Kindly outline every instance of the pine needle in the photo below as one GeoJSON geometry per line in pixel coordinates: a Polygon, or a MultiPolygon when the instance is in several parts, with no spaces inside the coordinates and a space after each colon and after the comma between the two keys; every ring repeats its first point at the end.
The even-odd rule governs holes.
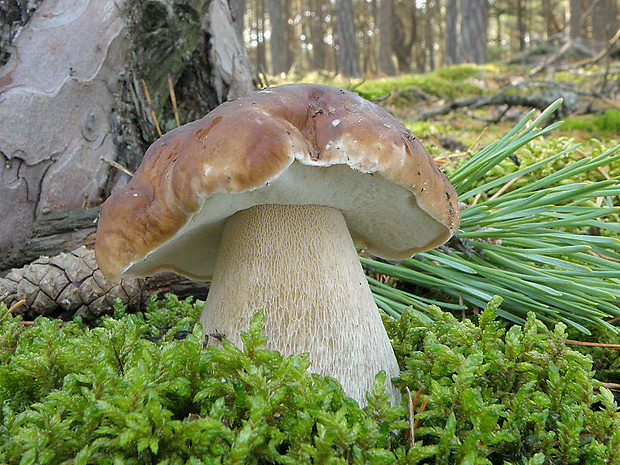
{"type": "MultiPolygon", "coordinates": [[[[576,145],[536,163],[496,179],[485,181],[489,171],[499,163],[533,140],[547,134],[561,123],[554,123],[546,127],[539,126],[560,105],[558,100],[532,122],[534,112],[528,113],[508,134],[473,155],[452,174],[451,181],[459,195],[459,201],[469,205],[463,210],[460,229],[447,247],[417,254],[414,258],[395,264],[364,258],[361,263],[377,272],[414,284],[419,289],[428,289],[432,295],[444,294],[471,306],[484,307],[494,295],[503,296],[503,303],[497,314],[515,323],[523,323],[529,311],[535,312],[540,319],[552,324],[562,322],[587,334],[593,326],[603,326],[619,331],[604,320],[620,316],[620,229],[616,217],[620,210],[612,199],[620,194],[620,179],[607,176],[600,182],[573,182],[577,175],[593,171],[605,171],[603,167],[620,158],[619,146],[595,157],[585,156],[555,172],[518,187],[513,187],[516,181],[575,149],[576,145]],[[586,234],[589,227],[599,228],[601,235],[586,234]]],[[[409,305],[417,314],[424,314],[428,300],[369,279],[377,304],[389,314],[396,317],[409,305]]],[[[433,301],[443,309],[453,310],[464,306],[433,301]]]]}

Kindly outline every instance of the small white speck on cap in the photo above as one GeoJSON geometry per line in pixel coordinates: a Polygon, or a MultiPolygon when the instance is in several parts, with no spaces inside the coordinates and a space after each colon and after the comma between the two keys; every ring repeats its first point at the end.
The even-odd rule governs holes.
{"type": "Polygon", "coordinates": [[[337,126],[340,124],[341,120],[339,119],[334,119],[332,122],[332,126],[336,127],[337,126]]]}

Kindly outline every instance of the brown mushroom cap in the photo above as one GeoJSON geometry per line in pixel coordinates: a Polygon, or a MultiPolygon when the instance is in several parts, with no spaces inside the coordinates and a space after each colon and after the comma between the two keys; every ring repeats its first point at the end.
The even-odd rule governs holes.
{"type": "Polygon", "coordinates": [[[260,204],[325,205],[342,210],[355,244],[382,258],[403,259],[442,244],[454,233],[460,222],[456,192],[419,141],[404,125],[383,110],[352,92],[324,85],[290,84],[259,91],[242,98],[224,103],[201,119],[178,128],[164,135],[149,148],[140,167],[130,182],[106,201],[99,222],[96,245],[96,255],[101,271],[110,279],[123,274],[147,276],[161,269],[170,269],[195,279],[209,279],[216,261],[224,223],[234,213],[260,204]]]}

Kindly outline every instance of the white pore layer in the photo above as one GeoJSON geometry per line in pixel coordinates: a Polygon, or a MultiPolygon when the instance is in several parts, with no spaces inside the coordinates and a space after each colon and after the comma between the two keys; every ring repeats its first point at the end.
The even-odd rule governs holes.
{"type": "MultiPolygon", "coordinates": [[[[376,374],[383,369],[389,379],[399,374],[398,365],[341,212],[335,208],[320,206],[260,205],[238,212],[227,220],[212,283],[201,320],[205,334],[222,334],[237,345],[241,345],[240,332],[248,330],[250,319],[256,311],[263,310],[265,318],[264,334],[268,337],[268,347],[279,351],[285,355],[293,353],[310,353],[311,371],[336,378],[348,395],[366,405],[365,393],[371,389],[376,374]]],[[[391,401],[398,402],[399,393],[390,386],[391,401]]],[[[211,336],[209,343],[218,343],[211,336]]]]}

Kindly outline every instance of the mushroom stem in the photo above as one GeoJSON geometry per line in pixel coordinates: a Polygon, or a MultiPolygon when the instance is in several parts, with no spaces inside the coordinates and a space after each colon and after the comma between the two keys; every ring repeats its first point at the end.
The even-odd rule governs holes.
{"type": "MultiPolygon", "coordinates": [[[[251,317],[257,310],[264,310],[264,333],[268,338],[268,347],[287,355],[293,353],[309,353],[310,371],[337,378],[346,393],[365,406],[365,393],[371,389],[376,374],[383,369],[389,378],[399,375],[399,369],[392,348],[371,293],[341,210],[323,206],[259,205],[236,213],[227,220],[210,290],[201,319],[205,336],[212,334],[222,335],[236,344],[241,344],[240,331],[247,331],[251,317]]],[[[393,403],[399,401],[399,393],[390,384],[388,388],[393,403]]],[[[208,341],[214,345],[220,342],[212,336],[208,341]]]]}

